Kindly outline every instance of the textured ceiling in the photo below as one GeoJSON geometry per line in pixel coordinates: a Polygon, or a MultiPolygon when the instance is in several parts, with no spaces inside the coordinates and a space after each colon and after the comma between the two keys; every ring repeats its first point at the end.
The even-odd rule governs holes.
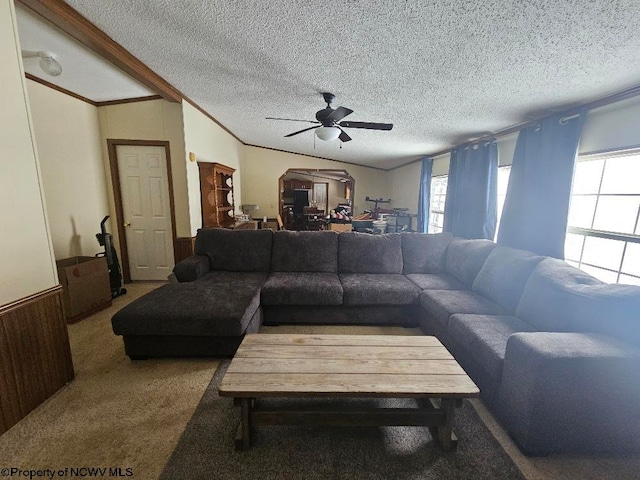
{"type": "Polygon", "coordinates": [[[600,97],[640,84],[640,2],[636,0],[490,0],[479,2],[456,0],[441,2],[385,0],[335,0],[206,1],[68,0],[68,3],[222,123],[245,143],[374,166],[389,168],[448,147],[488,131],[496,131],[557,109],[600,97]],[[319,142],[311,131],[288,139],[282,136],[310,125],[264,119],[269,116],[314,120],[315,112],[323,107],[322,90],[336,94],[335,106],[342,105],[355,110],[348,120],[394,123],[392,132],[349,129],[353,142],[319,142]]]}

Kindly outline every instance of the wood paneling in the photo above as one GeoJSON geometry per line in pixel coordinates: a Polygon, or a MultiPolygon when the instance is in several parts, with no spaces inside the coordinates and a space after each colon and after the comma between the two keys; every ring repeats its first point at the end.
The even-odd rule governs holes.
{"type": "Polygon", "coordinates": [[[194,247],[195,237],[179,237],[175,239],[175,245],[174,249],[175,253],[175,262],[176,264],[182,260],[194,254],[194,247]]]}
{"type": "Polygon", "coordinates": [[[7,430],[75,377],[74,374],[67,329],[62,302],[62,288],[59,286],[0,308],[0,434],[7,430]]]}

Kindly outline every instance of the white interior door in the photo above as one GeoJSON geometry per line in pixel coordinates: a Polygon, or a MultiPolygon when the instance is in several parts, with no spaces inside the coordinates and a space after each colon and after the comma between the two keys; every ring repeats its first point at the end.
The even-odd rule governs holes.
{"type": "Polygon", "coordinates": [[[165,280],[174,267],[173,241],[165,147],[158,146],[135,146],[117,145],[116,150],[121,188],[125,231],[131,280],[165,280]]]}

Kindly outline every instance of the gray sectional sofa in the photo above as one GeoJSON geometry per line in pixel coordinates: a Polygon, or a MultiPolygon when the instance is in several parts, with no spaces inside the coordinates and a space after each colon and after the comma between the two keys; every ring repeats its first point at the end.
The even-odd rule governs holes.
{"type": "Polygon", "coordinates": [[[452,238],[449,234],[430,235],[413,233],[370,235],[362,233],[241,231],[201,230],[196,238],[195,255],[179,263],[173,270],[180,284],[164,286],[129,304],[112,318],[114,332],[124,337],[126,353],[132,358],[175,355],[232,355],[246,333],[256,332],[261,324],[293,323],[419,325],[426,334],[438,336],[480,388],[482,398],[526,454],[544,454],[552,452],[615,452],[640,450],[640,287],[605,284],[560,260],[500,246],[490,241],[452,238]]]}

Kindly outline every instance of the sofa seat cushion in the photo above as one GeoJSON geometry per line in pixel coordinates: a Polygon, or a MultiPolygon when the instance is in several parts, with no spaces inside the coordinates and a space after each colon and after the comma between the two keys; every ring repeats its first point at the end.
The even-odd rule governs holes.
{"type": "Polygon", "coordinates": [[[404,276],[400,274],[340,274],[340,279],[344,293],[344,298],[343,303],[346,305],[407,305],[416,303],[420,290],[404,276]]]}
{"type": "Polygon", "coordinates": [[[430,318],[439,323],[442,328],[448,331],[448,326],[451,315],[459,313],[465,313],[481,315],[507,315],[506,311],[498,305],[472,291],[464,290],[424,290],[420,295],[419,301],[421,306],[430,318]]]}
{"type": "Polygon", "coordinates": [[[262,288],[261,301],[263,305],[341,305],[343,300],[343,288],[337,275],[332,273],[298,273],[274,272],[269,277],[262,288]]]}
{"type": "Polygon", "coordinates": [[[497,246],[489,255],[482,268],[473,282],[473,290],[505,308],[509,313],[513,314],[517,307],[525,285],[532,271],[545,258],[527,251],[507,247],[497,246]]]}
{"type": "Polygon", "coordinates": [[[330,231],[301,232],[293,231],[278,231],[273,234],[273,246],[271,262],[271,272],[317,272],[338,273],[338,233],[330,231]]]}
{"type": "Polygon", "coordinates": [[[243,334],[260,304],[260,290],[267,278],[267,273],[212,272],[193,282],[165,285],[152,291],[129,304],[112,317],[113,332],[122,335],[235,336],[243,334]]]}
{"type": "Polygon", "coordinates": [[[401,242],[403,262],[403,271],[404,275],[418,273],[439,273],[444,271],[445,257],[446,250],[453,237],[450,232],[434,234],[414,233],[401,233],[401,242]]]}
{"type": "Polygon", "coordinates": [[[407,274],[406,277],[422,290],[466,290],[467,288],[459,281],[451,275],[444,273],[435,273],[433,274],[407,274]]]}
{"type": "Polygon", "coordinates": [[[498,380],[501,376],[508,338],[514,333],[535,331],[533,327],[517,317],[510,315],[487,315],[465,314],[453,314],[449,320],[448,331],[449,335],[454,338],[458,347],[464,349],[466,355],[470,357],[492,376],[498,380]]]}

